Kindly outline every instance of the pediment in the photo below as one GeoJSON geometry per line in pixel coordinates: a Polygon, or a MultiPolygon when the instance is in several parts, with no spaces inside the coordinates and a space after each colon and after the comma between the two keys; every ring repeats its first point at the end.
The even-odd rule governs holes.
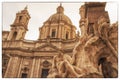
{"type": "Polygon", "coordinates": [[[49,46],[47,46],[43,48],[37,48],[37,50],[44,51],[57,51],[55,49],[49,46]]]}
{"type": "Polygon", "coordinates": [[[58,51],[59,49],[55,46],[51,44],[45,44],[41,46],[40,46],[35,49],[37,51],[58,51]]]}

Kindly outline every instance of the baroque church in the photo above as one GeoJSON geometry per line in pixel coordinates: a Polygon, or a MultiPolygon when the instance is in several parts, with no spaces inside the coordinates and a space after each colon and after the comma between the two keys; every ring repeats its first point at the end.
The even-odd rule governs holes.
{"type": "Polygon", "coordinates": [[[27,40],[24,39],[29,26],[28,25],[30,18],[31,18],[26,6],[23,10],[19,11],[21,12],[16,13],[16,16],[14,22],[10,25],[11,29],[10,31],[2,31],[2,77],[5,78],[45,78],[48,76],[49,72],[49,71],[52,67],[53,63],[53,58],[60,53],[63,53],[68,55],[71,56],[73,55],[73,51],[75,47],[80,40],[80,38],[86,34],[90,34],[89,35],[94,33],[94,29],[93,26],[98,19],[101,15],[105,15],[107,19],[107,23],[109,23],[110,22],[108,12],[106,11],[105,10],[106,3],[102,3],[104,2],[100,3],[85,3],[79,10],[81,18],[79,22],[79,24],[81,31],[81,36],[77,33],[76,32],[76,28],[72,23],[69,17],[64,14],[64,9],[62,5],[58,6],[56,10],[56,13],[50,16],[48,20],[46,20],[42,26],[42,27],[39,28],[39,39],[35,41],[31,41],[27,40]],[[86,17],[86,19],[82,19],[85,17],[86,17]],[[83,28],[86,26],[87,26],[87,28],[83,28]],[[87,33],[84,32],[87,31],[87,33]]]}

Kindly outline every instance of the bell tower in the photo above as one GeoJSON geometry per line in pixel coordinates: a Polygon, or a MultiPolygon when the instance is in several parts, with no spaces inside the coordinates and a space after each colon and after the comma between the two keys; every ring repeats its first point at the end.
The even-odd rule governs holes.
{"type": "Polygon", "coordinates": [[[25,10],[21,10],[21,12],[16,13],[16,17],[12,25],[11,26],[11,30],[7,39],[8,40],[23,40],[25,36],[26,32],[27,30],[28,32],[28,23],[30,18],[31,18],[28,12],[27,7],[27,6],[23,9],[25,10]]]}

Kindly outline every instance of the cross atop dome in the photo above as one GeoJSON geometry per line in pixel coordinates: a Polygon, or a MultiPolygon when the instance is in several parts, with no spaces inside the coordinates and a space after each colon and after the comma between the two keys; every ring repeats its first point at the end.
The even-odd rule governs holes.
{"type": "Polygon", "coordinates": [[[60,3],[60,6],[62,6],[62,3],[60,3]]]}

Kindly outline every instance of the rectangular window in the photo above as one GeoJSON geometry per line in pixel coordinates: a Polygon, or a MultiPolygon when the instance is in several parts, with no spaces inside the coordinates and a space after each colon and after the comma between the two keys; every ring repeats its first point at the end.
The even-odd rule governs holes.
{"type": "Polygon", "coordinates": [[[50,69],[42,69],[41,79],[42,78],[47,78],[47,77],[49,73],[48,74],[49,70],[50,69]]]}
{"type": "Polygon", "coordinates": [[[22,16],[19,17],[19,23],[22,19],[22,16]]]}
{"type": "Polygon", "coordinates": [[[56,32],[56,30],[54,28],[52,31],[52,35],[50,35],[54,38],[55,38],[56,32]]]}
{"type": "Polygon", "coordinates": [[[69,37],[69,32],[66,32],[66,39],[70,38],[69,37]]]}
{"type": "Polygon", "coordinates": [[[27,78],[27,73],[22,73],[21,79],[22,78],[27,78]]]}

